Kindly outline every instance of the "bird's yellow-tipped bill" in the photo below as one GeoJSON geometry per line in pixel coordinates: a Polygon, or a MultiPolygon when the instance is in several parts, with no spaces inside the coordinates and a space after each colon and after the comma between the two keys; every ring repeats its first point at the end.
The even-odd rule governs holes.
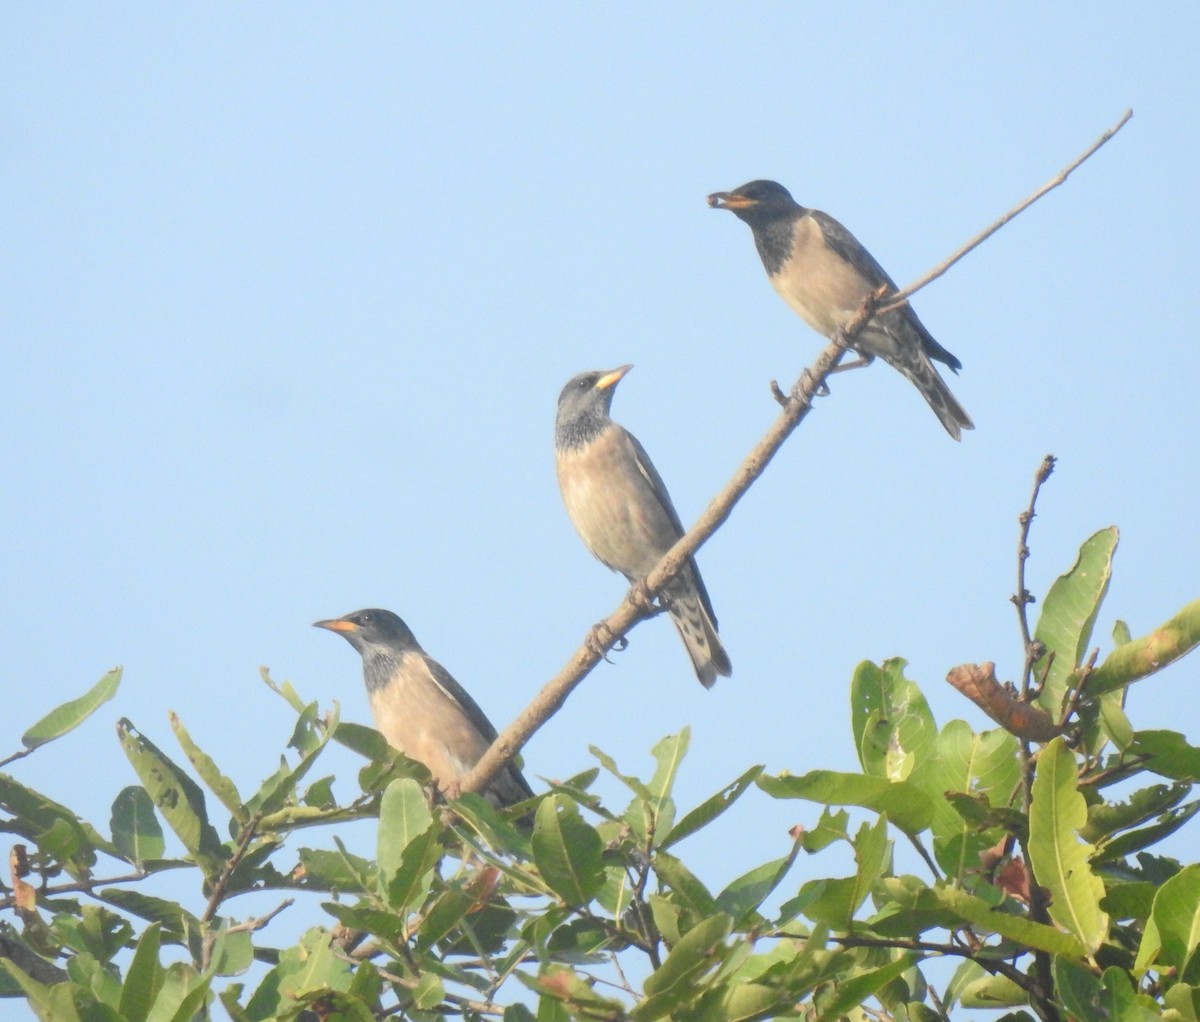
{"type": "Polygon", "coordinates": [[[599,379],[594,386],[595,389],[600,390],[607,389],[617,383],[633,368],[633,364],[627,364],[610,371],[599,379]]]}
{"type": "Polygon", "coordinates": [[[734,210],[746,208],[756,205],[758,201],[735,193],[723,192],[711,193],[707,198],[707,202],[710,207],[734,210]]]}
{"type": "Polygon", "coordinates": [[[342,633],[355,631],[358,627],[354,623],[343,619],[334,619],[330,620],[322,620],[314,623],[314,627],[319,627],[342,633]]]}

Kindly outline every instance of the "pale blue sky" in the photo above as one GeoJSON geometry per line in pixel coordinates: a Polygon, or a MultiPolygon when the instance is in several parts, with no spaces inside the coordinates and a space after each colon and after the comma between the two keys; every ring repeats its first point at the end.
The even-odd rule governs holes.
{"type": "MultiPolygon", "coordinates": [[[[1062,167],[1132,106],[1135,119],[1073,178],[914,300],[930,331],[965,364],[952,386],[978,428],[953,444],[912,388],[883,364],[840,379],[700,558],[735,674],[704,693],[665,620],[638,628],[627,651],[595,673],[526,749],[529,776],[565,777],[591,765],[590,743],[638,771],[657,737],[693,725],[679,801],[701,800],[756,761],[773,771],[852,766],[847,689],[858,660],[907,656],[939,719],[984,720],[940,679],[958,662],[991,659],[1011,678],[1021,659],[1012,605],[1016,518],[1044,453],[1061,457],[1034,524],[1031,587],[1040,594],[1097,527],[1121,527],[1115,578],[1097,627],[1102,649],[1118,615],[1139,635],[1199,595],[1196,274],[1200,8],[1162,5],[813,5],[414,6],[397,4],[10,5],[0,14],[2,430],[0,452],[5,697],[0,752],[17,748],[24,727],[119,663],[127,669],[120,695],[82,731],[14,767],[17,775],[106,823],[112,796],[133,779],[111,729],[122,714],[168,749],[170,709],[247,793],[274,768],[293,716],[257,679],[259,664],[352,719],[368,719],[357,657],[310,622],[371,605],[395,609],[502,728],[622,596],[625,585],[584,552],[560,505],[551,465],[554,399],[574,372],[634,362],[613,410],[650,450],[686,522],[695,518],[775,415],[768,380],[793,381],[821,341],[771,293],[745,225],[704,205],[707,192],[770,176],[847,225],[902,285],[914,279],[1062,167]]],[[[751,794],[714,839],[697,838],[690,853],[713,887],[785,849],[789,824],[815,820],[818,809],[751,794]]],[[[1134,689],[1133,723],[1198,733],[1194,662],[1134,689]]],[[[798,881],[824,864],[800,862],[798,881]]]]}

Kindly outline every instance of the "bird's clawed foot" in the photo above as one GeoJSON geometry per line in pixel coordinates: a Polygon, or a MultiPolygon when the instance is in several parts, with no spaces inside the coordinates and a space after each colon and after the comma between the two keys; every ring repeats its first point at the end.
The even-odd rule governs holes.
{"type": "Polygon", "coordinates": [[[628,641],[624,636],[616,637],[605,621],[601,621],[594,626],[585,640],[584,646],[592,655],[608,663],[613,663],[607,654],[610,648],[615,652],[621,652],[627,647],[628,641]]]}
{"type": "Polygon", "coordinates": [[[861,355],[852,361],[840,363],[829,371],[829,375],[866,367],[870,365],[874,361],[875,355],[861,355]]]}
{"type": "Polygon", "coordinates": [[[652,594],[646,583],[647,579],[643,578],[632,584],[626,598],[628,602],[636,608],[642,615],[647,617],[656,615],[665,609],[665,602],[652,594]]]}
{"type": "Polygon", "coordinates": [[[823,397],[831,394],[826,382],[817,380],[810,368],[806,367],[802,371],[798,386],[793,391],[793,397],[802,398],[806,392],[811,393],[813,397],[823,397]]]}

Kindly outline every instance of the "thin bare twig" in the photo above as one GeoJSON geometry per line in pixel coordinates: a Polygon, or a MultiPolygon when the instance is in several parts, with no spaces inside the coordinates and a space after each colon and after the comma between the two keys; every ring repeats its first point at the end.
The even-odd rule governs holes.
{"type": "Polygon", "coordinates": [[[1020,531],[1017,553],[1017,592],[1011,599],[1017,609],[1024,654],[1024,663],[1021,686],[1022,700],[1029,700],[1033,664],[1041,658],[1042,652],[1035,648],[1028,622],[1027,606],[1035,601],[1025,584],[1025,572],[1026,562],[1030,555],[1028,541],[1031,525],[1035,515],[1036,503],[1042,487],[1052,473],[1056,463],[1055,455],[1047,454],[1036,473],[1034,486],[1028,507],[1019,515],[1020,531]]]}
{"type": "Polygon", "coordinates": [[[256,932],[266,927],[276,917],[282,912],[294,904],[295,898],[287,898],[275,908],[263,916],[248,919],[241,923],[230,926],[226,932],[230,933],[241,932],[256,932]]]}
{"type": "Polygon", "coordinates": [[[982,232],[972,239],[952,256],[913,283],[891,296],[887,305],[879,309],[880,313],[891,311],[906,304],[908,298],[946,272],[966,255],[985,241],[993,234],[1043,196],[1066,181],[1068,176],[1114,136],[1133,117],[1133,110],[1127,109],[1118,122],[1104,133],[1081,155],[1052,179],[1006,213],[982,232]]]}

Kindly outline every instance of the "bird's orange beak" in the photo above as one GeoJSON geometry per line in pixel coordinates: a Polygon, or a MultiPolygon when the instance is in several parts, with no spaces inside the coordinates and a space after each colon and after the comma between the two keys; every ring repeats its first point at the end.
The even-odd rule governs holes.
{"type": "Polygon", "coordinates": [[[735,210],[752,207],[757,204],[757,200],[751,199],[735,193],[727,192],[716,192],[707,196],[707,204],[712,208],[735,210]]]}
{"type": "Polygon", "coordinates": [[[343,619],[320,620],[314,623],[314,627],[319,627],[341,633],[353,632],[357,629],[357,625],[349,621],[343,619]]]}
{"type": "Polygon", "coordinates": [[[594,389],[600,390],[604,390],[613,386],[617,383],[633,368],[633,364],[626,364],[610,371],[600,378],[594,386],[594,389]]]}

